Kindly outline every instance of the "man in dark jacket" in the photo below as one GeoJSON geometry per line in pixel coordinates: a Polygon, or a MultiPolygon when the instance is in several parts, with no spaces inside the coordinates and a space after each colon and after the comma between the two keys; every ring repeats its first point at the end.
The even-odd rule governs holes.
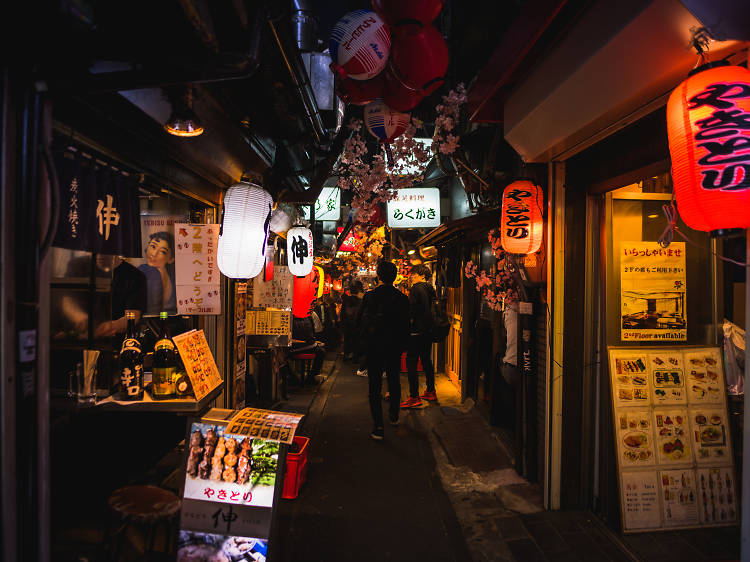
{"type": "Polygon", "coordinates": [[[342,297],[341,321],[344,339],[344,360],[357,360],[359,345],[358,336],[358,328],[356,320],[361,306],[363,294],[363,287],[362,282],[358,280],[354,280],[351,284],[349,294],[342,297]]]}
{"type": "Polygon", "coordinates": [[[434,289],[427,279],[431,277],[430,269],[423,265],[417,265],[412,269],[410,277],[412,284],[409,295],[410,331],[406,362],[408,374],[410,396],[400,404],[401,408],[409,408],[420,407],[423,400],[436,401],[434,369],[431,360],[432,339],[431,335],[432,321],[432,304],[436,297],[434,289]],[[420,360],[425,373],[426,391],[419,396],[419,381],[417,373],[418,364],[420,360]]]}
{"type": "Polygon", "coordinates": [[[363,347],[366,356],[369,385],[369,401],[374,427],[370,437],[376,440],[383,440],[384,432],[381,391],[382,387],[382,372],[386,372],[389,395],[389,416],[391,425],[397,425],[399,420],[400,380],[400,357],[405,348],[409,333],[408,298],[392,285],[397,275],[397,268],[392,262],[383,261],[378,264],[377,272],[380,283],[376,288],[367,292],[364,296],[356,322],[361,328],[363,347]]]}

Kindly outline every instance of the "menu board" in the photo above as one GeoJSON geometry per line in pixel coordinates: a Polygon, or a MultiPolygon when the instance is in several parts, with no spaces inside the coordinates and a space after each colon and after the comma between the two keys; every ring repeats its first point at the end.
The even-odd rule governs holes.
{"type": "Polygon", "coordinates": [[[274,411],[250,408],[245,408],[237,413],[230,421],[227,431],[238,434],[291,444],[297,427],[303,416],[302,414],[281,413],[274,411]]]}
{"type": "Polygon", "coordinates": [[[610,347],[609,360],[615,434],[620,482],[623,531],[630,532],[662,528],[687,528],[708,525],[730,525],[737,520],[733,459],[728,424],[725,383],[720,349],[715,347],[698,347],[638,348],[610,347]]]}
{"type": "Polygon", "coordinates": [[[287,266],[282,266],[276,265],[273,269],[273,278],[269,280],[265,280],[263,275],[259,275],[252,280],[252,297],[250,301],[250,306],[254,308],[262,308],[291,309],[293,298],[293,283],[294,277],[287,266]]]}
{"type": "Polygon", "coordinates": [[[291,311],[285,310],[248,310],[246,314],[246,334],[251,335],[273,335],[278,336],[291,335],[291,311]]]}
{"type": "Polygon", "coordinates": [[[175,254],[177,314],[205,315],[221,313],[220,284],[220,274],[216,260],[220,224],[199,224],[177,223],[174,225],[176,246],[175,254]]]}
{"type": "Polygon", "coordinates": [[[193,330],[173,337],[173,342],[177,348],[191,382],[195,397],[199,401],[214,389],[221,384],[222,378],[219,372],[205,336],[203,330],[193,330]]]}

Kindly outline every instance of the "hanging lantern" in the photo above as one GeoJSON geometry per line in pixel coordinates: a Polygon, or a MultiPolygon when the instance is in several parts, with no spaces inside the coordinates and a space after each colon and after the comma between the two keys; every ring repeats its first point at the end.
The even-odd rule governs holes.
{"type": "Polygon", "coordinates": [[[325,296],[331,293],[332,286],[332,282],[331,277],[329,274],[325,274],[324,279],[324,288],[323,292],[325,296]]]}
{"type": "Polygon", "coordinates": [[[347,77],[357,80],[369,80],[381,72],[386,65],[390,52],[390,33],[386,24],[375,12],[368,10],[357,10],[347,14],[338,21],[333,27],[329,44],[329,50],[332,62],[329,68],[343,77],[347,77]]]}
{"type": "Polygon", "coordinates": [[[503,193],[501,225],[501,244],[505,251],[512,254],[529,254],[538,251],[541,247],[543,236],[543,193],[540,187],[527,180],[520,180],[512,183],[506,187],[503,193]]]}
{"type": "Polygon", "coordinates": [[[383,80],[382,95],[383,102],[391,108],[403,112],[410,111],[416,107],[425,97],[423,92],[406,87],[394,74],[390,64],[381,75],[383,80]]]}
{"type": "Polygon", "coordinates": [[[332,289],[337,292],[341,292],[343,289],[343,285],[342,281],[339,277],[338,279],[334,279],[332,283],[332,289]]]}
{"type": "Polygon", "coordinates": [[[217,248],[217,264],[220,271],[227,277],[245,279],[254,278],[262,271],[265,261],[265,252],[273,203],[272,196],[258,185],[242,182],[229,188],[224,199],[224,212],[222,229],[217,248]]]}
{"type": "Polygon", "coordinates": [[[414,90],[423,96],[427,96],[442,85],[449,61],[449,54],[447,44],[438,30],[430,24],[420,27],[408,26],[399,28],[393,39],[393,44],[389,65],[395,77],[407,88],[414,90]]]}
{"type": "Polygon", "coordinates": [[[390,25],[413,24],[415,23],[424,25],[433,22],[441,10],[444,4],[443,0],[372,0],[373,9],[390,25]]]}
{"type": "Polygon", "coordinates": [[[685,81],[672,92],[667,104],[667,125],[675,196],[680,217],[691,228],[719,235],[729,230],[750,227],[750,94],[750,70],[721,62],[707,64],[693,70],[685,81]]]}
{"type": "Polygon", "coordinates": [[[316,298],[321,298],[324,293],[324,285],[325,279],[323,269],[319,266],[314,266],[318,273],[318,284],[317,289],[316,298]]]}
{"type": "Polygon", "coordinates": [[[335,85],[335,91],[339,98],[345,103],[355,105],[364,105],[382,97],[385,84],[384,73],[382,73],[377,76],[369,80],[357,80],[336,76],[335,85]]]}
{"type": "Polygon", "coordinates": [[[287,256],[289,269],[292,274],[299,277],[303,277],[310,273],[313,266],[313,238],[311,230],[303,226],[295,226],[287,231],[287,256]]]}
{"type": "Polygon", "coordinates": [[[410,115],[393,110],[382,101],[378,100],[365,106],[364,111],[364,120],[367,130],[375,137],[379,139],[382,143],[386,143],[402,135],[406,130],[410,122],[410,115]]]}
{"type": "Polygon", "coordinates": [[[317,296],[319,281],[319,273],[317,269],[313,268],[309,274],[303,277],[293,277],[293,301],[292,308],[293,316],[299,318],[305,318],[311,315],[311,305],[317,296]]]}

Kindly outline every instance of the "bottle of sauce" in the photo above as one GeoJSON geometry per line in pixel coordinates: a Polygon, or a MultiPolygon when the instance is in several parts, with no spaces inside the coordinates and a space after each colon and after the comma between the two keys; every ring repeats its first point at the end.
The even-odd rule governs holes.
{"type": "Polygon", "coordinates": [[[185,399],[191,397],[192,393],[192,387],[191,382],[186,372],[186,370],[178,355],[178,366],[175,372],[174,378],[175,392],[176,398],[185,399]]]}
{"type": "Polygon", "coordinates": [[[143,399],[143,357],[141,345],[137,336],[135,324],[135,314],[131,311],[126,312],[127,325],[125,337],[119,356],[119,367],[121,388],[119,399],[127,401],[135,401],[143,399]]]}
{"type": "Polygon", "coordinates": [[[166,312],[160,312],[160,330],[159,338],[155,344],[154,348],[152,364],[152,375],[153,379],[152,388],[152,392],[154,400],[161,400],[174,398],[175,392],[175,384],[174,379],[177,368],[177,353],[169,331],[166,312]]]}

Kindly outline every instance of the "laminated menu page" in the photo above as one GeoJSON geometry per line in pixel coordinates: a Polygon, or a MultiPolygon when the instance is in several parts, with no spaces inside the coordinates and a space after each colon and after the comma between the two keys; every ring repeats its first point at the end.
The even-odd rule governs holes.
{"type": "Polygon", "coordinates": [[[695,471],[691,468],[687,469],[660,471],[660,478],[664,526],[690,526],[698,524],[698,504],[695,483],[695,471]]]}
{"type": "Polygon", "coordinates": [[[689,404],[724,404],[725,390],[720,350],[711,348],[699,351],[685,352],[685,360],[687,376],[687,385],[689,404]]]}
{"type": "Polygon", "coordinates": [[[654,404],[687,403],[687,396],[685,386],[685,380],[684,365],[682,353],[665,350],[649,354],[649,365],[651,369],[652,395],[654,404]]]}
{"type": "Polygon", "coordinates": [[[692,439],[687,408],[654,408],[654,429],[656,442],[657,458],[659,464],[665,464],[692,463],[693,457],[691,446],[692,439]]]}
{"type": "Polygon", "coordinates": [[[650,390],[648,368],[648,358],[646,354],[629,354],[625,353],[614,357],[614,373],[613,382],[615,405],[620,406],[648,405],[650,401],[650,390]]]}
{"type": "Polygon", "coordinates": [[[650,410],[646,409],[636,409],[624,408],[617,411],[618,429],[618,453],[621,467],[647,466],[654,464],[654,443],[650,410]]]}
{"type": "Polygon", "coordinates": [[[725,409],[714,407],[696,407],[689,410],[692,429],[692,436],[696,462],[703,465],[708,464],[731,464],[732,460],[730,439],[727,424],[725,409]]]}
{"type": "Polygon", "coordinates": [[[729,467],[703,468],[697,470],[697,487],[699,503],[699,515],[702,524],[717,524],[732,522],[737,520],[739,508],[737,504],[736,485],[733,468],[729,467]]]}
{"type": "Polygon", "coordinates": [[[661,519],[658,500],[659,486],[657,480],[657,475],[655,471],[623,471],[621,481],[622,503],[624,526],[625,530],[650,529],[661,527],[661,519]]]}
{"type": "Polygon", "coordinates": [[[173,337],[173,342],[177,348],[191,382],[196,399],[199,401],[222,383],[222,379],[204,334],[203,330],[193,330],[173,337]]]}

